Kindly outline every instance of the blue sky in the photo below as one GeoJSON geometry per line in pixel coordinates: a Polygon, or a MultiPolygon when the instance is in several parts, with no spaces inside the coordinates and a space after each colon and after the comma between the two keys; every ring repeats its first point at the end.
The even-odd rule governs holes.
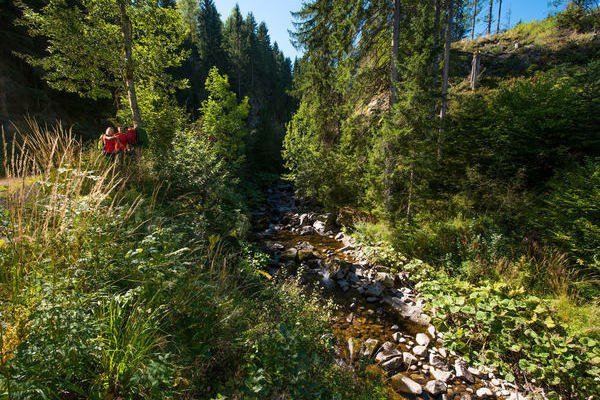
{"type": "MultiPolygon", "coordinates": [[[[292,23],[291,11],[296,11],[301,8],[302,0],[215,0],[215,3],[223,19],[226,19],[237,2],[244,17],[250,10],[258,21],[263,21],[267,24],[272,42],[277,41],[280,48],[285,55],[293,59],[298,53],[291,44],[289,39],[288,30],[293,28],[292,23]]],[[[548,0],[503,0],[502,26],[506,25],[508,9],[511,9],[511,25],[513,26],[520,20],[525,22],[544,18],[549,14],[548,0]]],[[[480,0],[481,3],[487,3],[487,0],[480,0]]],[[[497,16],[497,11],[493,14],[497,16]]]]}

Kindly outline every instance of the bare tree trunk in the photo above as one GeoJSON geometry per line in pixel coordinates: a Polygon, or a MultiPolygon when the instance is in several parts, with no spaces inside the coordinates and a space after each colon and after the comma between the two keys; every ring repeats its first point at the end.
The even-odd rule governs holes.
{"type": "MultiPolygon", "coordinates": [[[[439,58],[438,50],[440,38],[440,26],[441,4],[441,0],[435,0],[435,8],[434,31],[434,51],[432,65],[432,94],[436,94],[437,84],[437,79],[439,67],[439,58]]],[[[437,99],[436,101],[436,96],[433,96],[431,112],[432,118],[435,118],[437,99]]]]}
{"type": "Polygon", "coordinates": [[[397,64],[399,52],[399,37],[400,31],[399,27],[400,23],[400,19],[401,5],[400,0],[392,0],[393,4],[392,19],[392,35],[391,54],[390,77],[391,80],[390,85],[390,106],[393,106],[397,100],[397,89],[398,73],[397,64]]]}
{"type": "Polygon", "coordinates": [[[451,37],[453,18],[453,0],[445,0],[447,18],[445,34],[444,65],[442,87],[442,105],[440,115],[441,122],[439,131],[437,147],[437,152],[438,160],[441,160],[441,149],[443,138],[445,131],[445,123],[448,105],[448,86],[450,63],[451,37]]]}
{"type": "Polygon", "coordinates": [[[477,10],[478,0],[472,0],[474,1],[474,5],[472,19],[472,25],[471,40],[475,39],[474,38],[475,29],[476,23],[477,10]]]}
{"type": "Polygon", "coordinates": [[[498,18],[497,22],[497,26],[496,35],[498,35],[500,31],[501,12],[502,8],[502,0],[499,0],[498,18]]]}
{"type": "Polygon", "coordinates": [[[491,33],[492,18],[493,8],[493,1],[495,0],[490,0],[488,17],[487,34],[489,37],[491,33]]]}
{"type": "MultiPolygon", "coordinates": [[[[411,159],[410,169],[410,173],[409,186],[407,204],[407,211],[406,218],[409,223],[412,217],[413,207],[414,185],[415,165],[415,161],[411,159]]],[[[414,156],[414,151],[415,150],[411,149],[411,156],[414,156]]]]}
{"type": "Polygon", "coordinates": [[[141,115],[137,98],[134,76],[132,50],[132,25],[126,10],[125,0],[118,0],[120,15],[121,28],[124,41],[124,62],[125,66],[124,71],[124,78],[128,93],[129,102],[132,114],[134,127],[139,129],[142,125],[141,115]]]}
{"type": "Polygon", "coordinates": [[[471,73],[469,77],[470,83],[470,87],[473,91],[477,88],[480,69],[480,52],[476,50],[473,54],[472,66],[471,73]]]}

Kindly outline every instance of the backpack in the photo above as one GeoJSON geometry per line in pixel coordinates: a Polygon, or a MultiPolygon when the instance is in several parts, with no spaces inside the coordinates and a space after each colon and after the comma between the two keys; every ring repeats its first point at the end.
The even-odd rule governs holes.
{"type": "Polygon", "coordinates": [[[128,128],[127,134],[128,144],[133,145],[131,146],[137,145],[137,134],[135,128],[128,128]]]}

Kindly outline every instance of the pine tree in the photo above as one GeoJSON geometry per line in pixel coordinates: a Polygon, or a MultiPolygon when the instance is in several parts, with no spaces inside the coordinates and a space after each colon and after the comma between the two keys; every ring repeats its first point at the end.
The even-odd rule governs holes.
{"type": "Polygon", "coordinates": [[[494,0],[490,0],[489,5],[489,7],[487,19],[487,34],[488,36],[491,35],[491,28],[493,20],[493,6],[494,0]]]}
{"type": "Polygon", "coordinates": [[[209,69],[215,66],[221,70],[227,69],[227,56],[224,50],[223,31],[223,25],[216,7],[213,0],[202,0],[200,6],[200,10],[198,14],[198,50],[199,56],[206,69],[206,75],[209,69]]]}
{"type": "Polygon", "coordinates": [[[245,23],[238,5],[236,4],[225,23],[224,32],[224,45],[229,61],[229,65],[236,89],[237,94],[241,96],[242,90],[242,83],[246,88],[247,82],[243,82],[244,72],[248,70],[249,56],[249,46],[247,34],[245,27],[245,23]]]}

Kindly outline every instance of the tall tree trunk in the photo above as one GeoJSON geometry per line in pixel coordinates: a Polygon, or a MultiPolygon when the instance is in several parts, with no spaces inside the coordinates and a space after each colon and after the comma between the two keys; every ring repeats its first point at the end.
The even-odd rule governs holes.
{"type": "Polygon", "coordinates": [[[472,66],[471,73],[469,77],[471,90],[475,90],[478,84],[478,80],[480,69],[480,53],[477,49],[473,54],[472,66]]]}
{"type": "Polygon", "coordinates": [[[499,0],[498,18],[497,23],[497,27],[496,34],[499,34],[500,30],[501,13],[502,7],[502,0],[499,0]]]}
{"type": "Polygon", "coordinates": [[[432,63],[432,86],[431,93],[434,94],[432,102],[431,114],[433,119],[435,117],[437,101],[436,91],[437,89],[437,79],[439,67],[440,54],[438,52],[439,45],[440,39],[440,26],[441,4],[441,0],[434,0],[435,11],[434,28],[434,51],[432,63]]]}
{"type": "Polygon", "coordinates": [[[122,34],[124,39],[124,78],[127,89],[130,107],[133,119],[134,127],[139,129],[142,125],[141,115],[137,98],[134,76],[132,49],[132,25],[126,10],[125,0],[118,0],[119,9],[122,34]]]}
{"type": "Polygon", "coordinates": [[[391,47],[390,84],[390,106],[393,106],[397,100],[397,89],[398,73],[397,64],[399,52],[400,20],[401,4],[400,0],[392,0],[393,9],[392,14],[392,42],[391,47]]]}
{"type": "Polygon", "coordinates": [[[453,0],[445,0],[447,17],[445,33],[444,65],[442,87],[442,105],[440,115],[440,120],[441,118],[437,147],[437,152],[438,160],[441,160],[441,149],[445,128],[446,117],[448,105],[448,86],[450,63],[451,38],[453,19],[453,0]]]}
{"type": "MultiPolygon", "coordinates": [[[[414,184],[415,174],[415,161],[411,159],[410,170],[409,187],[408,192],[407,207],[406,219],[409,223],[412,217],[413,211],[414,184]]],[[[414,150],[415,149],[411,148],[411,157],[414,157],[414,150]]]]}
{"type": "MultiPolygon", "coordinates": [[[[392,0],[392,36],[391,51],[390,74],[390,110],[397,101],[397,90],[398,74],[397,63],[399,52],[400,22],[401,4],[401,0],[392,0]]],[[[393,191],[392,172],[394,168],[395,156],[394,146],[386,138],[385,151],[385,159],[384,164],[383,179],[385,203],[385,207],[389,214],[392,212],[392,201],[393,191]]]]}
{"type": "Polygon", "coordinates": [[[475,31],[476,23],[477,10],[478,0],[473,0],[474,4],[473,11],[472,19],[472,23],[471,40],[473,40],[475,31]]]}
{"type": "Polygon", "coordinates": [[[493,1],[495,0],[490,0],[488,16],[487,35],[490,36],[491,32],[492,19],[493,7],[493,1]]]}

